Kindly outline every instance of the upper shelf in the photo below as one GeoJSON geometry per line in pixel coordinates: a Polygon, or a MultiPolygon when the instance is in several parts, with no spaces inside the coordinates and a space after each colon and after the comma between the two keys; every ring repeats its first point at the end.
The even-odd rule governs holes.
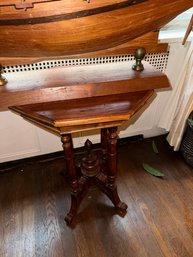
{"type": "Polygon", "coordinates": [[[131,62],[100,64],[79,66],[61,67],[44,70],[7,74],[6,77],[9,82],[0,88],[1,101],[0,102],[0,109],[6,108],[9,106],[56,101],[102,96],[108,95],[123,94],[131,92],[151,90],[161,88],[165,88],[170,86],[167,76],[154,68],[149,64],[143,60],[144,70],[140,72],[135,71],[131,68],[133,63],[131,62]]]}
{"type": "Polygon", "coordinates": [[[27,0],[23,1],[17,0],[0,0],[0,28],[1,32],[0,43],[1,46],[0,57],[4,58],[15,57],[39,57],[64,56],[94,52],[101,50],[118,46],[147,33],[158,29],[170,21],[180,13],[193,6],[193,2],[189,0],[106,0],[89,0],[85,1],[81,0],[27,0]]]}

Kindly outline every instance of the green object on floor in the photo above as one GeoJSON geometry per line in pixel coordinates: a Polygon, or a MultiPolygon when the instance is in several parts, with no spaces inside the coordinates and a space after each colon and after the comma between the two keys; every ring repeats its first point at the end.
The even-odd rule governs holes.
{"type": "Polygon", "coordinates": [[[152,142],[152,148],[155,154],[159,154],[159,151],[154,140],[152,142]]]}
{"type": "Polygon", "coordinates": [[[193,126],[193,120],[192,119],[188,119],[188,123],[192,126],[193,126]]]}
{"type": "Polygon", "coordinates": [[[164,174],[160,172],[154,168],[149,165],[145,163],[142,164],[142,165],[144,169],[145,170],[152,175],[158,177],[164,177],[164,174]]]}

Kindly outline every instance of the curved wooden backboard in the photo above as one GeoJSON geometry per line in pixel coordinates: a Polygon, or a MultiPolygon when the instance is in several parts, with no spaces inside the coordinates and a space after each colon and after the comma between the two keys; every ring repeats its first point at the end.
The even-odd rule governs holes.
{"type": "Polygon", "coordinates": [[[0,58],[5,60],[11,58],[48,58],[58,56],[70,56],[87,55],[108,49],[114,49],[131,41],[149,32],[157,30],[168,22],[180,13],[193,6],[193,2],[189,0],[119,0],[56,0],[0,0],[0,46],[0,58]]]}

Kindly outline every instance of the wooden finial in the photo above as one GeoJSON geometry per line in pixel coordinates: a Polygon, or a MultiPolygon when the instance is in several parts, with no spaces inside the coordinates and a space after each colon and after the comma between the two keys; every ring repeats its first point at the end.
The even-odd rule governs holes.
{"type": "Polygon", "coordinates": [[[146,49],[143,47],[139,47],[141,48],[137,48],[135,51],[134,57],[135,57],[136,62],[132,67],[132,69],[136,71],[140,71],[144,70],[144,67],[141,61],[142,61],[146,53],[146,49]]]}
{"type": "Polygon", "coordinates": [[[4,86],[7,82],[7,81],[2,75],[3,71],[3,67],[0,63],[0,86],[4,86]]]}
{"type": "Polygon", "coordinates": [[[85,143],[85,147],[87,152],[85,156],[82,158],[81,169],[82,174],[88,178],[89,177],[93,177],[97,175],[100,171],[100,162],[98,156],[95,152],[91,150],[92,146],[92,142],[91,141],[87,139],[85,143]]]}

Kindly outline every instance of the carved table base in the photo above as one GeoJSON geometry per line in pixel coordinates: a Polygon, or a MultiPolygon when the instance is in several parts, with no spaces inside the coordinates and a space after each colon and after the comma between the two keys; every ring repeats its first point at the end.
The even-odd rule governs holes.
{"type": "MultiPolygon", "coordinates": [[[[10,109],[20,114],[29,121],[47,130],[61,136],[67,167],[67,171],[71,186],[71,208],[65,219],[68,225],[72,223],[77,213],[81,202],[91,186],[95,184],[101,191],[107,195],[114,205],[117,211],[120,215],[124,216],[127,208],[126,204],[122,203],[117,192],[117,188],[115,183],[117,170],[117,158],[116,154],[117,136],[117,127],[122,125],[126,121],[130,119],[136,112],[144,106],[147,101],[153,94],[153,90],[149,90],[111,95],[110,87],[108,86],[104,92],[109,92],[109,94],[95,97],[82,98],[69,100],[50,102],[42,104],[40,103],[9,107],[10,109]],[[92,149],[92,144],[88,139],[85,144],[86,153],[77,169],[76,165],[71,134],[77,132],[88,131],[94,129],[101,129],[101,150],[100,154],[92,149]]],[[[132,75],[132,79],[136,84],[136,72],[132,75]]],[[[99,83],[95,89],[98,90],[99,86],[105,86],[99,83]]],[[[85,89],[91,84],[85,85],[85,89]]],[[[160,77],[156,76],[157,80],[160,77]]]]}
{"type": "Polygon", "coordinates": [[[71,207],[69,212],[65,218],[66,224],[71,225],[78,211],[78,209],[82,200],[87,193],[89,188],[93,185],[96,185],[101,191],[107,195],[114,205],[119,215],[124,216],[126,213],[127,205],[121,201],[117,192],[117,188],[115,182],[116,178],[117,166],[116,150],[117,140],[117,127],[113,127],[108,129],[101,129],[101,138],[102,154],[102,158],[100,158],[99,154],[91,150],[92,144],[88,139],[85,144],[86,153],[82,160],[81,165],[81,177],[79,178],[76,170],[74,153],[73,152],[73,145],[72,141],[71,134],[67,134],[62,136],[63,147],[66,159],[67,169],[68,175],[71,185],[71,207]]]}

